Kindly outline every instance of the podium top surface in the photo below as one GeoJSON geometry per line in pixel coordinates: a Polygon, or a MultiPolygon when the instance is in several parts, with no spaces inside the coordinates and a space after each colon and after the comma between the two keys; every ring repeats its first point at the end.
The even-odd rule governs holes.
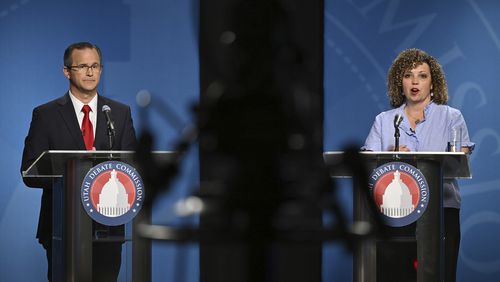
{"type": "MultiPolygon", "coordinates": [[[[462,152],[391,152],[385,151],[381,152],[371,151],[360,151],[359,153],[368,164],[372,164],[381,161],[435,161],[441,163],[443,170],[443,177],[450,179],[456,178],[459,179],[471,179],[472,176],[469,164],[469,154],[462,152]]],[[[341,178],[351,177],[352,173],[345,167],[342,164],[344,152],[340,151],[326,151],[323,156],[325,163],[330,169],[330,173],[332,177],[341,178]]]]}
{"type": "MultiPolygon", "coordinates": [[[[64,173],[65,165],[68,160],[95,160],[93,161],[119,160],[127,162],[132,162],[135,152],[136,151],[97,151],[75,150],[49,150],[41,153],[39,157],[34,161],[32,165],[22,172],[22,177],[62,177],[64,173]]],[[[153,158],[160,162],[164,162],[173,159],[177,153],[174,151],[152,151],[153,158]]]]}

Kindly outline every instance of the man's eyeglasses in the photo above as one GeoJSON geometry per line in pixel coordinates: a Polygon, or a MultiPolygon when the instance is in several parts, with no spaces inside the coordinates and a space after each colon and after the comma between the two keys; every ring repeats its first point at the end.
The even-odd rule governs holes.
{"type": "Polygon", "coordinates": [[[69,69],[75,70],[79,72],[87,72],[90,70],[98,72],[101,71],[101,70],[103,66],[97,63],[90,66],[86,64],[83,64],[71,66],[65,66],[69,69]]]}

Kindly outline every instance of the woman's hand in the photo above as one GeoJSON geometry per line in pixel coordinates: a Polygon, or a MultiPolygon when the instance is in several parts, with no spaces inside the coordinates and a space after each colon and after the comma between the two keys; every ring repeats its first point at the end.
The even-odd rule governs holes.
{"type": "MultiPolygon", "coordinates": [[[[410,152],[410,149],[405,145],[400,145],[399,147],[399,151],[402,152],[410,152]]],[[[389,149],[389,151],[394,151],[394,146],[390,146],[389,149]]]]}

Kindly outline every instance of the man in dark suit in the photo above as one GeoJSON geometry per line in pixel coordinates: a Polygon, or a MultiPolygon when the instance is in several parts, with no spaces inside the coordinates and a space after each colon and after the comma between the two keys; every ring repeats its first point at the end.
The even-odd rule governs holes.
{"type": "MultiPolygon", "coordinates": [[[[33,110],[31,125],[25,143],[22,160],[21,171],[26,170],[41,153],[46,150],[109,150],[109,145],[105,115],[101,110],[104,104],[111,108],[115,127],[115,135],[112,150],[134,150],[136,145],[136,138],[132,120],[130,107],[97,94],[97,89],[103,69],[101,51],[96,45],[86,42],[71,44],[64,53],[64,74],[69,81],[69,90],[64,96],[37,107],[33,110]]],[[[46,251],[48,262],[48,277],[51,281],[52,253],[52,182],[33,178],[22,178],[27,186],[37,188],[43,188],[42,199],[37,234],[38,239],[46,251]]],[[[93,281],[116,281],[121,261],[121,243],[100,243],[93,246],[93,281]]],[[[94,228],[102,228],[99,224],[94,223],[94,228]]]]}

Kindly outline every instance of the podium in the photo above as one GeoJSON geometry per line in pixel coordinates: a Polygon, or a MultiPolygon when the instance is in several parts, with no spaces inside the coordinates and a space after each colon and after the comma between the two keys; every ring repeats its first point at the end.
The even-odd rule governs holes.
{"type": "MultiPolygon", "coordinates": [[[[134,165],[133,157],[134,151],[75,151],[49,150],[42,153],[27,170],[22,172],[23,177],[34,177],[53,182],[53,209],[52,220],[53,224],[52,237],[52,276],[54,282],[59,281],[90,282],[92,278],[92,244],[98,242],[115,242],[120,243],[131,241],[132,245],[132,275],[132,281],[151,281],[151,241],[138,236],[136,225],[141,222],[150,223],[151,219],[150,208],[144,207],[132,221],[131,235],[106,236],[106,238],[99,238],[98,234],[93,234],[92,221],[82,206],[80,190],[84,177],[93,166],[105,161],[120,161],[134,165]]],[[[174,157],[176,152],[162,151],[152,152],[155,159],[161,162],[165,162],[174,157]]]]}
{"type": "MultiPolygon", "coordinates": [[[[444,259],[443,206],[443,180],[450,179],[471,178],[468,154],[461,152],[366,152],[359,152],[362,161],[369,172],[383,164],[394,161],[408,163],[420,170],[426,178],[429,188],[429,201],[426,210],[418,220],[410,226],[396,227],[381,226],[383,233],[389,235],[385,240],[400,242],[416,241],[418,263],[417,274],[417,281],[433,282],[444,281],[444,259]],[[416,236],[414,230],[418,230],[416,236]]],[[[332,178],[353,178],[354,222],[368,222],[374,225],[374,216],[371,212],[365,194],[359,189],[368,189],[368,183],[362,184],[357,177],[353,177],[353,172],[345,165],[343,152],[333,151],[323,153],[332,178]]],[[[353,281],[362,282],[375,282],[381,276],[381,272],[384,267],[378,260],[382,239],[370,239],[360,242],[354,252],[353,281]]],[[[398,260],[395,256],[392,260],[398,260]]]]}

